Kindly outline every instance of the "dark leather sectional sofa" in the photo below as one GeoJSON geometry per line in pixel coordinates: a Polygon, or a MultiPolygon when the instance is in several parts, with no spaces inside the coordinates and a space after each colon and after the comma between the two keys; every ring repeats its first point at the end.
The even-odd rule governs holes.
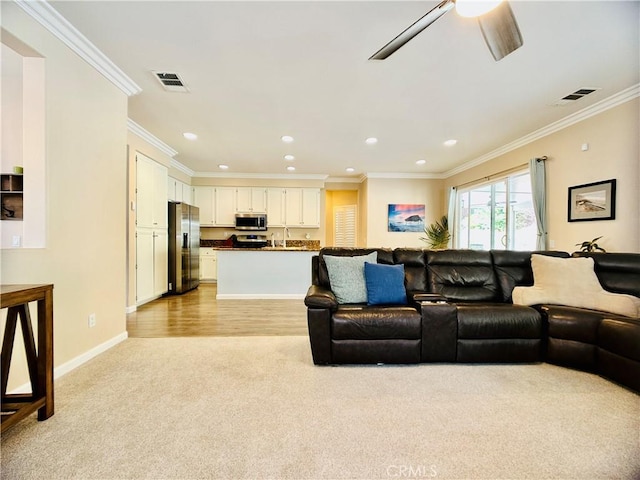
{"type": "MultiPolygon", "coordinates": [[[[570,257],[566,252],[537,252],[453,250],[433,251],[414,248],[376,249],[323,248],[312,260],[312,283],[305,298],[312,355],[314,364],[371,363],[470,362],[547,362],[593,372],[640,392],[640,319],[599,311],[560,305],[514,306],[511,297],[514,286],[532,286],[531,253],[537,253],[559,257],[570,257]],[[331,288],[324,256],[358,256],[377,251],[379,264],[404,264],[408,305],[339,304],[331,288]],[[435,293],[447,298],[445,302],[423,303],[414,301],[414,294],[435,293]]],[[[640,296],[640,254],[608,253],[574,253],[573,256],[592,256],[597,279],[607,291],[640,296]]]]}

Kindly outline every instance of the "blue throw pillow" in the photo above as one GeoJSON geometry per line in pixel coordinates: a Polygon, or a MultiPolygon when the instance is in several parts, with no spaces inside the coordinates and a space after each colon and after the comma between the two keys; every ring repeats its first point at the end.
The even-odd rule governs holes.
{"type": "Polygon", "coordinates": [[[365,262],[364,266],[365,280],[367,292],[368,305],[397,304],[407,304],[407,299],[404,281],[404,266],[401,264],[396,265],[376,264],[365,262]]]}

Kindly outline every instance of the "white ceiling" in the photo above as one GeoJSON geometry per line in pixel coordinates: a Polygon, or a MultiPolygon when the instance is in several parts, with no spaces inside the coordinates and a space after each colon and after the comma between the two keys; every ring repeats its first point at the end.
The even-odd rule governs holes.
{"type": "Polygon", "coordinates": [[[302,1],[235,1],[49,2],[143,89],[129,100],[129,118],[179,152],[174,158],[194,172],[220,172],[218,164],[229,164],[228,174],[290,175],[284,168],[293,163],[296,175],[322,175],[357,178],[366,173],[446,174],[528,134],[639,83],[640,79],[640,1],[511,1],[524,41],[524,47],[495,63],[474,19],[463,19],[452,10],[385,61],[367,61],[368,57],[435,5],[435,1],[302,1]],[[179,73],[191,92],[167,93],[152,74],[154,70],[179,73]],[[596,92],[568,106],[551,106],[560,98],[582,87],[599,87],[596,92]],[[186,131],[198,133],[198,141],[188,141],[181,136],[186,131]],[[369,135],[380,138],[375,147],[363,143],[369,135]],[[291,134],[296,140],[287,146],[279,138],[291,134]],[[450,137],[459,140],[455,147],[442,146],[450,137]],[[288,152],[296,157],[292,163],[282,159],[288,152]],[[422,167],[415,164],[420,158],[428,161],[422,167]],[[350,165],[355,173],[344,172],[350,165]]]}

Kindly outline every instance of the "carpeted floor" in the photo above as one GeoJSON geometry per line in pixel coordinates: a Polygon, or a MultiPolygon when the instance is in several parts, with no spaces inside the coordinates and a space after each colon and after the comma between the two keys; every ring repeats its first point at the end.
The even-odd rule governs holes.
{"type": "Polygon", "coordinates": [[[2,435],[2,479],[387,479],[410,478],[469,479],[640,479],[640,396],[594,375],[549,365],[430,365],[313,367],[307,337],[220,337],[192,338],[129,339],[56,382],[56,413],[47,422],[37,422],[34,415],[2,435]]]}

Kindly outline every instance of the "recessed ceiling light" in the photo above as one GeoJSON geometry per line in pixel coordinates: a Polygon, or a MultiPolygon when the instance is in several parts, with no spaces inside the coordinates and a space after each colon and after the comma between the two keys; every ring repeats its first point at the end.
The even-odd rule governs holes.
{"type": "Polygon", "coordinates": [[[289,154],[285,155],[284,154],[284,159],[288,161],[292,161],[296,158],[293,155],[289,154]]]}
{"type": "Polygon", "coordinates": [[[219,164],[218,166],[220,169],[225,170],[229,168],[229,166],[224,164],[219,164]]]}
{"type": "Polygon", "coordinates": [[[188,139],[189,140],[195,140],[199,137],[195,134],[190,132],[186,132],[184,133],[183,134],[184,138],[188,139]]]}
{"type": "Polygon", "coordinates": [[[426,162],[426,160],[422,159],[418,160],[416,162],[417,165],[424,165],[426,162]]]}
{"type": "Polygon", "coordinates": [[[356,170],[352,167],[347,167],[345,170],[350,173],[355,171],[356,170]]]}
{"type": "Polygon", "coordinates": [[[289,171],[295,171],[295,167],[293,166],[288,166],[285,168],[289,171]]]}
{"type": "Polygon", "coordinates": [[[378,141],[378,139],[374,137],[370,137],[366,139],[365,142],[366,143],[370,145],[376,144],[378,141]]]}
{"type": "Polygon", "coordinates": [[[446,140],[444,143],[445,146],[453,146],[457,144],[457,140],[455,139],[448,139],[450,140],[446,140]]]}
{"type": "Polygon", "coordinates": [[[286,143],[290,143],[294,141],[294,139],[293,137],[288,135],[285,135],[281,137],[281,140],[286,143]]]}

